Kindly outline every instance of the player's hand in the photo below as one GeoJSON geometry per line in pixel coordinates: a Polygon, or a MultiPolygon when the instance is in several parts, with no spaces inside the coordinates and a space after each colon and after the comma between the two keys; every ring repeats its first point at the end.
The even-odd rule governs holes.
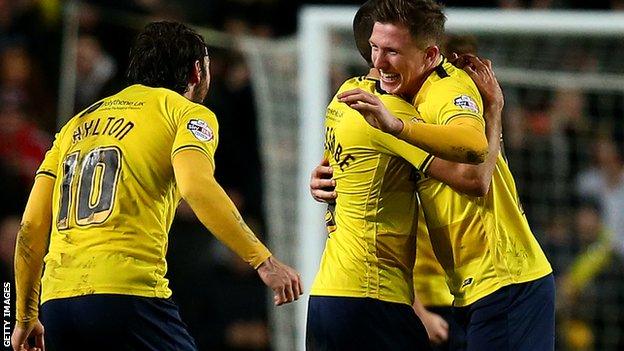
{"type": "Polygon", "coordinates": [[[310,182],[310,193],[315,200],[319,202],[334,203],[337,196],[335,189],[336,183],[332,178],[333,174],[333,169],[329,166],[329,162],[327,159],[323,159],[319,165],[312,171],[310,182]]]}
{"type": "Polygon", "coordinates": [[[448,324],[440,315],[427,311],[423,311],[419,317],[424,325],[428,334],[429,339],[433,344],[438,345],[448,340],[448,336],[449,328],[448,324]]]}
{"type": "Polygon", "coordinates": [[[500,86],[492,69],[492,64],[490,60],[479,58],[473,55],[467,54],[459,56],[453,53],[452,57],[454,60],[456,66],[463,69],[471,77],[478,89],[484,101],[484,105],[500,110],[502,110],[504,103],[504,97],[500,86]]]}
{"type": "Polygon", "coordinates": [[[473,57],[477,57],[473,54],[467,53],[459,55],[457,53],[453,52],[449,57],[447,57],[448,61],[455,66],[461,69],[462,69],[469,63],[467,59],[468,58],[473,57]]]}
{"type": "Polygon", "coordinates": [[[14,330],[11,339],[11,343],[14,351],[45,351],[44,340],[44,327],[38,319],[36,322],[26,327],[17,325],[14,330]],[[34,339],[35,346],[31,347],[29,344],[29,339],[34,339]]]}
{"type": "Polygon", "coordinates": [[[302,284],[300,276],[298,272],[289,266],[282,263],[274,257],[272,255],[258,267],[257,272],[264,283],[274,291],[274,303],[277,306],[296,301],[303,292],[302,284]]]}
{"type": "Polygon", "coordinates": [[[359,89],[354,89],[342,93],[338,95],[338,100],[361,113],[370,125],[382,131],[397,136],[403,129],[403,122],[391,114],[379,98],[379,97],[359,89]]]}

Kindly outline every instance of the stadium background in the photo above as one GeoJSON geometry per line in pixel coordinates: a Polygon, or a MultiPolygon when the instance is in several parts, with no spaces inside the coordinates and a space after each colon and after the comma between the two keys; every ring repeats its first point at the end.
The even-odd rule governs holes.
{"type": "MultiPolygon", "coordinates": [[[[297,12],[303,5],[358,5],[358,1],[324,1],[252,0],[222,1],[182,0],[174,2],[155,0],[64,2],[57,0],[0,0],[0,172],[3,194],[0,203],[0,274],[3,281],[11,281],[13,251],[20,215],[36,169],[50,143],[58,124],[96,99],[122,87],[129,45],[144,23],[151,19],[179,20],[198,26],[211,46],[211,85],[206,105],[219,116],[221,139],[217,155],[217,178],[232,197],[250,225],[272,243],[278,253],[291,252],[286,261],[296,265],[295,245],[298,202],[306,191],[296,179],[301,136],[298,132],[297,59],[297,12]]],[[[558,350],[624,350],[624,155],[624,31],[614,35],[518,34],[476,33],[480,54],[493,60],[505,93],[504,129],[506,151],[529,221],[553,266],[558,286],[558,350]]],[[[187,207],[181,206],[170,235],[168,276],[181,312],[201,350],[291,350],[291,331],[284,333],[292,307],[274,310],[257,275],[210,236],[187,207]]],[[[470,6],[506,12],[515,9],[552,12],[562,10],[615,12],[624,9],[624,1],[495,0],[470,2],[470,6]]],[[[365,72],[352,48],[349,27],[333,32],[328,88],[330,92],[347,77],[365,72]]],[[[463,7],[467,1],[446,1],[449,7],[463,7]]]]}

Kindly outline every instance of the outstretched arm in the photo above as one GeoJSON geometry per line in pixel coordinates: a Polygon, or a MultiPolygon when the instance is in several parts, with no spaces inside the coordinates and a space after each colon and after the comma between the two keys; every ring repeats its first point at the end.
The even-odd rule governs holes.
{"type": "Polygon", "coordinates": [[[263,281],[268,286],[274,291],[274,303],[279,305],[297,300],[302,292],[302,288],[299,274],[293,269],[274,258],[271,253],[258,239],[246,224],[231,200],[213,176],[213,167],[209,160],[202,152],[193,149],[189,149],[176,153],[172,161],[176,179],[181,195],[188,203],[199,219],[211,233],[249,264],[255,268],[263,281]]]}
{"type": "Polygon", "coordinates": [[[27,338],[34,337],[37,348],[43,348],[43,338],[44,330],[38,318],[39,294],[45,255],[48,247],[52,216],[52,196],[54,184],[54,179],[44,174],[36,178],[23,215],[16,243],[15,254],[16,306],[16,325],[12,338],[12,345],[14,350],[28,350],[27,338]]]}
{"type": "Polygon", "coordinates": [[[488,152],[484,163],[477,165],[472,165],[449,162],[438,158],[434,159],[427,170],[428,175],[447,184],[456,190],[471,196],[483,196],[488,193],[492,176],[500,150],[500,142],[502,130],[501,116],[504,103],[504,97],[493,71],[490,60],[482,60],[473,56],[462,56],[464,69],[476,84],[484,100],[484,115],[486,122],[486,136],[488,143],[488,152]]]}

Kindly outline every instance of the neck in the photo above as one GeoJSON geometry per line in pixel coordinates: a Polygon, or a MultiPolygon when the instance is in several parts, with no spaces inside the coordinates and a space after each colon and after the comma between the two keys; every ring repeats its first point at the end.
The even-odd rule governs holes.
{"type": "Polygon", "coordinates": [[[194,91],[194,87],[190,86],[189,86],[186,92],[183,94],[182,95],[189,100],[193,101],[192,100],[193,93],[194,91]]]}
{"type": "Polygon", "coordinates": [[[432,64],[424,71],[420,80],[414,89],[416,93],[410,94],[406,94],[401,97],[407,101],[412,101],[417,96],[425,82],[431,74],[435,71],[436,67],[442,63],[442,55],[438,53],[436,59],[432,61],[432,64]]]}

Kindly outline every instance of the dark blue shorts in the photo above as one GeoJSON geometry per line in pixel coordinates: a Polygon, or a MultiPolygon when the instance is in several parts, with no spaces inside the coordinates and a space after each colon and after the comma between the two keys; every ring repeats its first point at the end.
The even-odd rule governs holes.
{"type": "Polygon", "coordinates": [[[41,320],[45,329],[45,342],[47,351],[98,350],[118,350],[163,351],[168,350],[193,351],[197,350],[194,340],[187,331],[186,325],[181,321],[177,306],[170,299],[152,298],[125,295],[96,294],[76,297],[57,299],[45,302],[41,307],[41,320]]]}
{"type": "Polygon", "coordinates": [[[464,330],[455,317],[453,311],[453,307],[449,306],[440,307],[432,306],[426,306],[426,309],[430,312],[440,315],[449,325],[448,341],[439,345],[432,345],[433,351],[461,351],[465,350],[466,346],[465,334],[464,330]]]}
{"type": "Polygon", "coordinates": [[[455,309],[456,316],[466,331],[467,351],[495,350],[500,351],[554,351],[555,327],[554,305],[555,299],[555,288],[553,274],[544,277],[530,282],[506,286],[468,306],[455,309]]]}
{"type": "Polygon", "coordinates": [[[386,302],[369,298],[333,297],[312,296],[309,301],[306,334],[306,350],[311,351],[327,350],[346,351],[386,350],[409,351],[431,350],[425,328],[409,305],[386,302]]]}

